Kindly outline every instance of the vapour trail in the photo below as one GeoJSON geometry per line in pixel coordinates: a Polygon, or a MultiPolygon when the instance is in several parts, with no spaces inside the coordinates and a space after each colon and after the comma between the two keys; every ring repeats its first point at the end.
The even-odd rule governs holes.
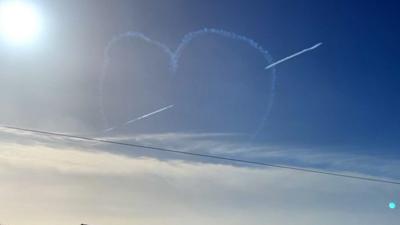
{"type": "Polygon", "coordinates": [[[272,58],[268,51],[263,48],[262,46],[252,39],[248,37],[231,32],[220,29],[210,28],[205,28],[200,30],[188,33],[183,37],[181,42],[176,49],[174,53],[174,57],[172,59],[171,65],[173,70],[176,70],[178,66],[178,63],[184,49],[195,39],[208,34],[212,34],[223,37],[243,42],[247,44],[262,54],[265,59],[268,63],[272,63],[272,58]]]}
{"type": "MultiPolygon", "coordinates": [[[[272,58],[268,51],[263,48],[262,46],[252,39],[242,35],[219,29],[209,28],[205,28],[200,30],[188,33],[182,39],[175,50],[171,50],[169,47],[162,43],[151,39],[144,34],[139,32],[128,32],[115,36],[107,45],[104,52],[104,56],[103,73],[100,82],[99,91],[100,95],[99,102],[101,115],[106,127],[109,127],[107,116],[104,110],[103,99],[102,93],[103,95],[104,80],[107,74],[106,70],[109,65],[110,59],[111,61],[110,51],[118,42],[127,38],[130,39],[138,39],[150,44],[158,47],[169,56],[170,64],[170,73],[175,74],[178,68],[180,59],[185,48],[195,39],[207,35],[215,35],[246,43],[260,53],[269,64],[273,63],[272,58]]],[[[271,78],[270,95],[266,106],[264,115],[257,131],[254,135],[255,136],[262,130],[272,109],[274,101],[276,84],[276,72],[273,67],[271,70],[271,78]]]]}
{"type": "Polygon", "coordinates": [[[315,49],[324,43],[320,42],[309,48],[304,49],[287,57],[286,57],[271,64],[270,64],[264,68],[267,70],[274,67],[279,64],[288,60],[304,53],[315,49]]]}
{"type": "Polygon", "coordinates": [[[152,115],[156,114],[168,109],[173,107],[175,105],[170,105],[168,106],[167,106],[155,111],[139,117],[132,120],[127,121],[126,124],[129,124],[137,121],[148,117],[152,115]]]}
{"type": "Polygon", "coordinates": [[[103,132],[106,133],[116,129],[138,121],[149,117],[153,115],[161,112],[171,108],[175,106],[174,105],[171,105],[167,106],[152,112],[141,116],[133,119],[126,122],[122,125],[118,127],[112,127],[104,130],[103,132]]]}

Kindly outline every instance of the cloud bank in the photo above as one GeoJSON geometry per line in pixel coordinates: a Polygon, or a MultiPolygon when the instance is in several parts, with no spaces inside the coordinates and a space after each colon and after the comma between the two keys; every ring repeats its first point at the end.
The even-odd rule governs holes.
{"type": "Polygon", "coordinates": [[[3,142],[0,148],[0,199],[3,205],[0,211],[0,222],[6,224],[24,225],[39,224],[81,224],[146,224],[164,225],[187,224],[193,225],[208,224],[277,224],[281,225],[338,224],[384,224],[393,225],[398,223],[399,215],[398,210],[388,210],[387,203],[391,200],[398,200],[399,187],[339,178],[313,175],[277,169],[241,167],[223,164],[182,160],[163,160],[147,157],[136,157],[100,151],[95,147],[86,147],[85,151],[76,146],[61,146],[34,144],[7,143],[3,142]]]}

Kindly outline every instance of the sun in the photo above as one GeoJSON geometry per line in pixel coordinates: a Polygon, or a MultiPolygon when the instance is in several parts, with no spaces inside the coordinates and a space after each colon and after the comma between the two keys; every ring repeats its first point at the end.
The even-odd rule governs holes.
{"type": "Polygon", "coordinates": [[[39,14],[36,8],[31,4],[27,2],[15,0],[13,1],[5,1],[0,4],[0,34],[5,41],[15,44],[23,44],[31,42],[37,38],[40,32],[41,28],[41,19],[39,14]]]}

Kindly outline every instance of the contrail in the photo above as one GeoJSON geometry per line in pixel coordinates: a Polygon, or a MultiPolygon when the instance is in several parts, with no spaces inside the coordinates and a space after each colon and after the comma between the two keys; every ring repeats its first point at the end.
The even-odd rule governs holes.
{"type": "Polygon", "coordinates": [[[171,105],[164,107],[155,111],[144,115],[128,121],[123,125],[126,125],[137,121],[148,117],[155,114],[159,113],[168,109],[174,107],[174,105],[171,105]]]}
{"type": "Polygon", "coordinates": [[[320,42],[309,48],[304,49],[287,57],[286,57],[271,64],[270,64],[264,68],[267,70],[283,62],[295,57],[304,53],[315,49],[324,43],[320,42]]]}
{"type": "MultiPolygon", "coordinates": [[[[147,114],[141,116],[128,121],[124,123],[121,127],[135,122],[146,118],[171,108],[175,106],[173,105],[169,105],[167,106],[162,108],[147,114]]],[[[112,127],[107,129],[106,129],[102,132],[106,133],[111,131],[119,127],[112,127]]]]}

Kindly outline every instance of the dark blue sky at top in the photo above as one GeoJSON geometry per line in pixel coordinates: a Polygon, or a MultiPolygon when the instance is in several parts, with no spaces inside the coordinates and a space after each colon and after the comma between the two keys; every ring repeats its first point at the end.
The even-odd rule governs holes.
{"type": "MultiPolygon", "coordinates": [[[[29,78],[32,86],[39,85],[53,75],[54,90],[68,93],[63,95],[64,100],[78,98],[83,101],[92,102],[96,92],[96,83],[101,67],[104,47],[113,35],[127,31],[139,31],[174,48],[185,33],[207,27],[220,28],[250,37],[267,49],[276,60],[319,42],[325,43],[319,48],[277,66],[277,88],[274,107],[261,137],[266,142],[279,145],[328,147],[339,151],[343,150],[366,151],[372,154],[392,155],[399,157],[400,132],[399,73],[397,57],[400,48],[397,42],[399,22],[397,11],[399,4],[394,1],[291,1],[287,0],[261,1],[182,1],[68,1],[62,2],[38,1],[51,18],[45,51],[42,58],[34,60],[28,58],[37,53],[29,53],[17,60],[17,53],[1,53],[2,64],[11,71],[16,61],[26,63],[26,70],[48,72],[40,78],[29,78]],[[56,86],[62,83],[62,88],[56,86]]],[[[70,115],[79,114],[83,111],[88,112],[81,117],[96,124],[96,119],[91,111],[96,109],[95,104],[81,104],[66,108],[60,107],[59,111],[66,112],[70,115]]],[[[17,78],[7,77],[9,84],[20,84],[17,78]]],[[[40,109],[31,109],[32,117],[41,113],[40,109]]],[[[46,100],[50,102],[59,100],[46,100]]]]}

